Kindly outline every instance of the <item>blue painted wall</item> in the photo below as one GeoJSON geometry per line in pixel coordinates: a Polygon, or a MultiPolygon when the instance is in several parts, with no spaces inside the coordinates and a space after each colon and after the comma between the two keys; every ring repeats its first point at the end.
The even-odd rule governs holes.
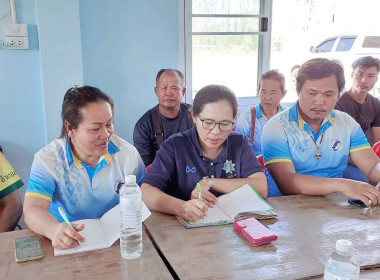
{"type": "Polygon", "coordinates": [[[79,5],[77,0],[54,1],[48,0],[35,0],[36,19],[39,33],[40,60],[41,76],[41,91],[43,95],[47,140],[48,143],[60,136],[61,127],[61,119],[60,114],[63,97],[68,88],[76,84],[81,85],[83,81],[82,47],[81,42],[79,10],[79,5]]]}
{"type": "MultiPolygon", "coordinates": [[[[140,116],[157,102],[153,89],[155,85],[155,76],[160,68],[178,68],[178,4],[176,0],[130,0],[126,1],[106,0],[15,0],[18,21],[29,25],[30,50],[8,50],[0,49],[0,120],[0,144],[5,149],[4,153],[26,185],[34,153],[58,136],[61,129],[60,108],[64,94],[68,88],[75,84],[84,84],[97,86],[112,96],[116,104],[115,119],[116,133],[131,143],[134,124],[140,116]]],[[[12,21],[9,16],[0,23],[0,40],[4,40],[3,23],[12,21]]],[[[7,7],[7,0],[0,0],[0,11],[7,7]]],[[[23,196],[25,187],[20,190],[23,196]]]]}
{"type": "MultiPolygon", "coordinates": [[[[40,68],[40,55],[38,45],[37,32],[33,1],[27,0],[16,0],[16,11],[19,22],[28,23],[28,30],[30,50],[10,50],[0,49],[0,144],[4,149],[4,154],[10,162],[16,169],[23,181],[26,185],[34,153],[45,143],[45,120],[42,98],[40,68]]],[[[12,21],[10,16],[0,22],[0,40],[4,40],[3,31],[3,23],[12,21]]],[[[8,1],[1,0],[1,4],[7,8],[8,1]]],[[[1,15],[6,10],[1,6],[1,15]]]]}
{"type": "Polygon", "coordinates": [[[83,71],[85,84],[97,86],[110,95],[114,100],[116,105],[115,118],[115,130],[118,135],[132,143],[132,134],[135,123],[143,113],[155,105],[157,101],[153,88],[155,87],[155,76],[160,68],[178,68],[178,5],[176,0],[133,0],[125,1],[111,0],[107,1],[99,0],[80,0],[80,7],[81,29],[83,52],[83,71]]]}

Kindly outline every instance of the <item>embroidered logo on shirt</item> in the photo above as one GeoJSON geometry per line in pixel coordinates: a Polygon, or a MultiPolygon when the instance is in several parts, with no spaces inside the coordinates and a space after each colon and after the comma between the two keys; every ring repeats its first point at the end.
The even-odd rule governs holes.
{"type": "Polygon", "coordinates": [[[224,164],[223,169],[224,171],[225,169],[226,174],[231,173],[231,176],[234,170],[235,172],[235,167],[234,169],[235,164],[231,162],[233,161],[231,160],[227,160],[227,158],[224,164]]]}
{"type": "Polygon", "coordinates": [[[196,173],[196,167],[189,168],[191,167],[187,166],[186,167],[186,173],[191,173],[189,172],[194,173],[196,173]]]}
{"type": "Polygon", "coordinates": [[[332,139],[331,142],[331,147],[334,151],[338,151],[342,148],[342,144],[340,140],[334,139],[332,139]]]}
{"type": "Polygon", "coordinates": [[[120,190],[121,188],[125,183],[119,180],[116,180],[114,185],[114,189],[115,193],[119,195],[120,190]]]}

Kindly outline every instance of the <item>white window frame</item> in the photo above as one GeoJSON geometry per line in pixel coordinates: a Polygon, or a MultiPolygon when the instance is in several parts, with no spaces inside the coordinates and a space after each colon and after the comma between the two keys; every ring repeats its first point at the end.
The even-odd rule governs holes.
{"type": "MultiPolygon", "coordinates": [[[[179,21],[178,24],[179,36],[178,69],[184,74],[186,82],[187,93],[185,97],[185,103],[192,103],[192,46],[192,0],[178,0],[178,17],[179,21]]],[[[272,20],[272,4],[273,0],[261,0],[260,9],[260,14],[253,17],[267,18],[267,31],[263,32],[245,32],[246,34],[255,35],[259,35],[258,66],[258,74],[257,81],[259,81],[261,74],[269,70],[270,68],[271,40],[272,20]]],[[[218,32],[221,34],[239,34],[239,32],[234,33],[218,32]]],[[[234,15],[238,17],[245,15],[234,15]]],[[[253,92],[256,92],[255,88],[253,92]]]]}

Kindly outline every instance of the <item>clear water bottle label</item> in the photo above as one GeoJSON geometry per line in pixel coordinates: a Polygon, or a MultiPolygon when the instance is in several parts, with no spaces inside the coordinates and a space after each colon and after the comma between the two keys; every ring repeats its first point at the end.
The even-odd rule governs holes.
{"type": "Polygon", "coordinates": [[[324,280],[354,280],[359,279],[360,267],[357,267],[350,263],[336,261],[329,259],[324,272],[324,280]]]}
{"type": "Polygon", "coordinates": [[[351,280],[352,278],[341,277],[334,274],[328,271],[325,271],[323,280],[351,280]]]}
{"type": "Polygon", "coordinates": [[[124,198],[120,200],[120,206],[122,211],[134,211],[139,210],[141,206],[138,204],[141,204],[141,200],[137,199],[132,199],[124,198]]]}

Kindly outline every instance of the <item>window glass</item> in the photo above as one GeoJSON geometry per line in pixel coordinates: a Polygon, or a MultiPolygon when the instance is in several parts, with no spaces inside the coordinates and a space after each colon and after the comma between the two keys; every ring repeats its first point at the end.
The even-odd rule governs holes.
{"type": "Polygon", "coordinates": [[[335,39],[331,39],[324,42],[316,48],[316,52],[318,53],[325,52],[331,52],[331,51],[336,40],[336,37],[335,39]]]}
{"type": "Polygon", "coordinates": [[[342,52],[351,50],[351,49],[356,38],[354,37],[349,38],[345,37],[347,38],[341,38],[337,46],[336,51],[337,52],[342,52]]]}
{"type": "Polygon", "coordinates": [[[245,17],[245,18],[211,17],[194,17],[192,21],[192,31],[195,32],[259,32],[259,18],[249,18],[245,17]]]}
{"type": "Polygon", "coordinates": [[[204,86],[210,84],[222,84],[232,89],[238,97],[249,96],[256,96],[257,80],[258,50],[258,35],[192,35],[192,76],[193,80],[192,87],[193,98],[198,90],[204,86]]]}
{"type": "MultiPolygon", "coordinates": [[[[260,0],[192,0],[191,33],[191,89],[193,98],[200,88],[209,84],[222,84],[232,89],[238,97],[257,96],[257,83],[259,54],[260,26],[260,0]]],[[[187,77],[189,77],[189,71],[187,71],[187,77]]]]}
{"type": "Polygon", "coordinates": [[[260,0],[192,0],[192,13],[195,14],[259,14],[260,10],[260,0]]]}

